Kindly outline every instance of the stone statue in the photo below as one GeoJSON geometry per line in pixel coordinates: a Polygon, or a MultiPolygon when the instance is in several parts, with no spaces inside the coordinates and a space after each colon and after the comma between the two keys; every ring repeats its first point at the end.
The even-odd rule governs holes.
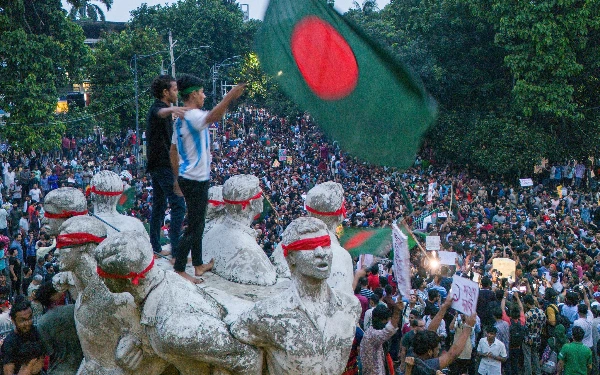
{"type": "MultiPolygon", "coordinates": [[[[69,218],[77,216],[85,216],[88,214],[86,197],[79,189],[68,187],[51,190],[44,198],[44,217],[43,222],[44,228],[49,235],[54,236],[58,235],[60,226],[69,218]]],[[[69,271],[60,272],[54,276],[53,283],[56,289],[60,291],[70,290],[72,298],[77,298],[78,291],[74,286],[73,277],[69,271]]],[[[43,257],[50,251],[55,250],[55,246],[45,247],[43,251],[36,253],[37,257],[43,257]]],[[[54,240],[53,245],[57,245],[54,240]]],[[[56,251],[54,255],[58,255],[56,251]]]]}
{"type": "MultiPolygon", "coordinates": [[[[329,285],[336,290],[348,293],[353,294],[352,284],[353,282],[353,264],[351,255],[340,244],[335,234],[337,228],[342,222],[345,217],[346,212],[345,207],[344,192],[341,184],[331,181],[316,185],[307,193],[305,205],[308,212],[308,216],[317,218],[321,220],[327,225],[331,239],[331,248],[333,255],[331,274],[328,280],[329,285]]],[[[272,255],[273,262],[276,267],[278,275],[284,277],[290,277],[290,271],[283,255],[283,250],[280,243],[272,255]]]]}
{"type": "Polygon", "coordinates": [[[262,356],[258,350],[234,339],[223,320],[225,313],[221,306],[204,291],[173,272],[167,272],[154,266],[154,259],[151,245],[146,237],[137,235],[131,232],[123,232],[109,237],[96,248],[99,275],[103,277],[108,288],[115,293],[130,292],[141,313],[141,321],[145,334],[154,353],[177,368],[184,375],[218,373],[230,372],[234,374],[260,374],[262,356]]]}
{"type": "Polygon", "coordinates": [[[103,170],[93,176],[90,183],[91,189],[91,196],[94,208],[94,214],[106,225],[108,236],[121,231],[134,231],[140,233],[149,238],[147,233],[141,221],[133,217],[120,214],[116,209],[119,200],[123,191],[123,184],[119,175],[111,171],[103,170]]]}
{"type": "Polygon", "coordinates": [[[332,252],[330,235],[325,224],[316,218],[301,217],[295,220],[286,228],[283,234],[284,253],[291,272],[291,287],[279,295],[257,302],[251,310],[244,313],[230,327],[232,334],[241,341],[264,349],[266,356],[266,372],[271,375],[303,375],[307,374],[338,375],[342,373],[347,362],[355,332],[355,327],[361,312],[358,300],[353,296],[343,293],[337,293],[326,283],[331,271],[332,252]]]}
{"type": "Polygon", "coordinates": [[[54,236],[58,235],[59,228],[64,221],[74,216],[88,215],[86,198],[80,190],[69,187],[65,187],[50,191],[44,198],[44,218],[43,222],[45,230],[49,235],[54,236]]]}
{"type": "Polygon", "coordinates": [[[208,205],[206,215],[206,221],[204,231],[206,233],[220,220],[225,217],[225,203],[223,200],[222,191],[223,187],[220,185],[210,187],[208,193],[208,205]]]}
{"type": "Polygon", "coordinates": [[[269,285],[275,284],[277,276],[276,271],[263,250],[256,241],[256,232],[250,227],[251,221],[263,211],[263,198],[258,178],[251,175],[237,175],[229,178],[223,185],[222,193],[226,212],[225,217],[214,224],[205,234],[203,240],[203,250],[207,259],[213,258],[215,262],[212,272],[228,280],[242,284],[269,285]]]}
{"type": "Polygon", "coordinates": [[[160,374],[168,364],[155,356],[143,354],[141,339],[142,330],[138,308],[131,295],[127,293],[114,294],[110,292],[96,272],[97,266],[93,252],[97,245],[106,238],[107,231],[100,221],[90,216],[68,219],[60,226],[60,233],[57,239],[57,246],[60,250],[59,262],[61,270],[71,271],[79,293],[74,309],[75,324],[84,356],[76,375],[138,374],[143,369],[143,374],[160,374]]]}

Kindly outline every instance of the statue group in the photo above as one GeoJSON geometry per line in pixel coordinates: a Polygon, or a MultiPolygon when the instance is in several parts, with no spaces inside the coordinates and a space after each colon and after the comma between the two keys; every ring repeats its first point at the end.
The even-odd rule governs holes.
{"type": "Polygon", "coordinates": [[[331,181],[315,186],[306,196],[308,216],[293,220],[284,231],[281,243],[270,260],[256,241],[256,234],[249,224],[262,212],[263,200],[258,178],[250,175],[233,176],[221,186],[211,188],[203,244],[203,257],[215,259],[214,268],[202,284],[194,285],[175,273],[158,266],[152,248],[140,222],[133,218],[121,215],[114,209],[123,187],[118,175],[105,170],[93,177],[91,191],[95,215],[87,215],[86,197],[77,189],[63,188],[48,193],[45,201],[46,229],[57,236],[61,274],[56,275],[55,284],[68,284],[76,297],[73,318],[83,357],[77,368],[56,367],[56,374],[162,374],[174,369],[181,374],[243,374],[340,375],[347,362],[361,309],[352,292],[353,270],[351,257],[339,244],[334,231],[345,215],[342,186],[331,181]]]}

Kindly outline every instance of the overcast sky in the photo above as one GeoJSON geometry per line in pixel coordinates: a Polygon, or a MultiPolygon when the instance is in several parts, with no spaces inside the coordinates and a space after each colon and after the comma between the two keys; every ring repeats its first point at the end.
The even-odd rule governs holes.
{"type": "MultiPolygon", "coordinates": [[[[163,0],[114,0],[110,11],[105,11],[106,21],[128,21],[130,17],[130,11],[139,7],[143,2],[150,6],[160,4],[165,5],[175,3],[176,0],[167,1],[163,0]]],[[[268,0],[238,0],[238,3],[243,4],[248,4],[250,9],[250,17],[253,18],[262,19],[268,4],[268,0]]],[[[335,0],[335,7],[342,13],[347,11],[353,4],[353,0],[335,0]]],[[[389,0],[377,0],[379,7],[382,8],[389,3],[389,0]]],[[[102,7],[103,7],[100,2],[94,2],[102,7]]],[[[63,6],[68,9],[64,4],[66,2],[63,0],[63,6]]],[[[362,4],[362,0],[357,1],[362,4]]]]}

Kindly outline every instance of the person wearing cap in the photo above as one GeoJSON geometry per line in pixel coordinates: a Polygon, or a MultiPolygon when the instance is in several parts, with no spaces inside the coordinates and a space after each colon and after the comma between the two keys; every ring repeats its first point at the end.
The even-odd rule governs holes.
{"type": "Polygon", "coordinates": [[[213,268],[214,260],[203,265],[202,252],[202,239],[204,231],[210,181],[210,166],[211,162],[210,141],[208,127],[212,122],[220,121],[231,102],[240,97],[244,92],[245,84],[238,85],[231,89],[221,102],[210,111],[202,110],[206,96],[204,93],[202,81],[196,76],[184,74],[177,81],[177,87],[182,97],[185,107],[191,109],[185,115],[177,119],[174,124],[169,155],[173,174],[185,199],[187,210],[187,226],[178,248],[174,254],[176,259],[174,267],[176,273],[195,283],[197,280],[185,272],[188,254],[192,252],[192,262],[195,269],[195,275],[200,276],[213,268]]]}
{"type": "MultiPolygon", "coordinates": [[[[328,285],[327,279],[330,275],[332,257],[330,236],[326,225],[317,218],[301,217],[292,221],[282,234],[283,251],[291,272],[291,282],[289,288],[280,294],[258,302],[252,309],[242,314],[230,327],[232,334],[239,340],[248,344],[257,346],[265,351],[266,359],[266,373],[270,375],[289,374],[339,374],[343,371],[348,358],[355,333],[355,327],[361,313],[359,301],[353,296],[342,293],[338,293],[328,285]]],[[[399,319],[401,308],[395,319],[399,319]]]]}

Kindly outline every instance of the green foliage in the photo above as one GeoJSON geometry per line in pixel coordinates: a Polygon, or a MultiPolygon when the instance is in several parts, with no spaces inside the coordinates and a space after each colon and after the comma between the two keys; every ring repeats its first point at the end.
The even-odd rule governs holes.
{"type": "Polygon", "coordinates": [[[239,7],[233,2],[218,0],[181,0],[170,5],[164,6],[160,5],[152,6],[145,4],[132,12],[131,25],[133,29],[148,27],[155,28],[168,49],[168,33],[172,30],[173,39],[177,41],[174,51],[177,74],[184,73],[193,74],[202,78],[209,79],[211,66],[233,56],[244,55],[250,51],[251,44],[258,25],[256,21],[243,22],[243,15],[239,7]],[[193,49],[201,46],[210,46],[211,48],[193,49]]]}
{"type": "Polygon", "coordinates": [[[236,82],[247,82],[247,89],[244,98],[247,103],[259,108],[265,108],[272,113],[276,113],[282,116],[294,118],[301,115],[302,111],[280,90],[274,80],[262,71],[258,57],[255,53],[248,53],[244,58],[242,64],[238,65],[232,74],[236,82]]]}
{"type": "Polygon", "coordinates": [[[19,0],[0,0],[0,43],[0,108],[12,114],[7,125],[1,132],[15,147],[26,150],[34,148],[48,150],[58,146],[65,125],[55,119],[54,114],[58,97],[58,88],[81,79],[84,74],[84,67],[93,62],[89,49],[83,44],[84,36],[81,28],[66,18],[58,0],[42,0],[34,2],[19,0]]]}
{"type": "Polygon", "coordinates": [[[129,29],[118,33],[106,33],[96,46],[94,53],[96,63],[90,69],[90,79],[92,86],[91,105],[87,108],[90,113],[99,114],[95,117],[98,126],[101,126],[106,134],[114,134],[129,129],[135,128],[135,110],[134,55],[138,55],[137,64],[138,76],[140,129],[144,129],[146,124],[145,117],[148,110],[153,101],[152,97],[149,93],[149,87],[152,79],[160,73],[162,54],[144,57],[165,50],[165,46],[161,43],[161,39],[155,30],[149,28],[129,29]]]}
{"type": "Polygon", "coordinates": [[[543,157],[559,162],[568,157],[582,159],[595,152],[600,138],[598,115],[600,80],[600,0],[544,0],[525,2],[514,0],[493,0],[489,2],[470,0],[393,0],[380,12],[365,12],[364,7],[357,7],[345,14],[376,39],[385,43],[422,78],[427,89],[440,103],[440,120],[429,132],[425,142],[436,150],[436,158],[462,163],[487,172],[509,175],[530,175],[535,164],[543,157]]]}
{"type": "MultiPolygon", "coordinates": [[[[86,0],[66,0],[72,6],[69,12],[69,17],[73,20],[84,20],[99,21],[97,20],[105,21],[105,17],[104,13],[102,9],[99,5],[95,4],[90,1],[86,0]]],[[[107,10],[111,10],[110,9],[114,0],[97,0],[106,7],[107,10]]]]}

